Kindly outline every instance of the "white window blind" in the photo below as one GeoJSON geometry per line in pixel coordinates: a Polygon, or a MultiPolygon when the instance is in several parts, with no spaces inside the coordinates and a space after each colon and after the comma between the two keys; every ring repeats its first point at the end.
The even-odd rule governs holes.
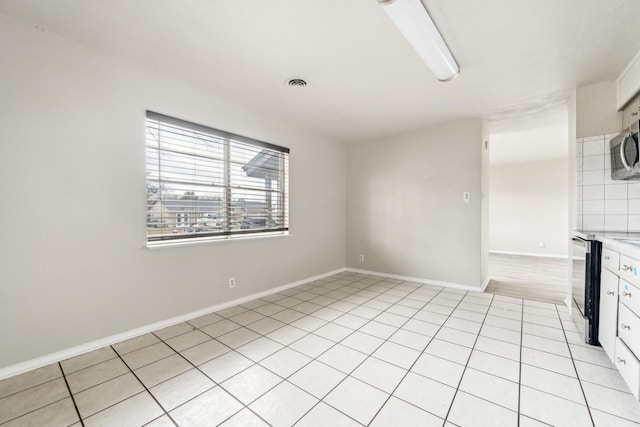
{"type": "Polygon", "coordinates": [[[288,230],[288,163],[289,149],[152,112],[147,111],[146,132],[147,239],[149,243],[186,239],[199,239],[230,238],[252,234],[285,234],[288,230]]]}

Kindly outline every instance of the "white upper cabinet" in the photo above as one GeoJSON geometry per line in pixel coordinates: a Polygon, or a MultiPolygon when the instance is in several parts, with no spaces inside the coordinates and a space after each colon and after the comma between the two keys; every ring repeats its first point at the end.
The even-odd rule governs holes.
{"type": "Polygon", "coordinates": [[[631,61],[625,69],[620,75],[617,80],[617,92],[618,111],[623,110],[626,105],[637,95],[640,90],[640,51],[631,61]]]}
{"type": "Polygon", "coordinates": [[[629,127],[634,121],[638,121],[640,118],[640,97],[637,97],[632,101],[624,108],[623,113],[622,127],[625,129],[629,127]]]}

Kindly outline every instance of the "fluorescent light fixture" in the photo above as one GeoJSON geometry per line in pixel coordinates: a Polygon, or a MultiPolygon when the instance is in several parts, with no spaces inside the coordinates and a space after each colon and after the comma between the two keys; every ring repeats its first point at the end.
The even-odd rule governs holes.
{"type": "Polygon", "coordinates": [[[431,70],[437,79],[444,82],[452,79],[458,75],[459,67],[448,48],[443,38],[420,0],[378,0],[389,17],[431,70]]]}

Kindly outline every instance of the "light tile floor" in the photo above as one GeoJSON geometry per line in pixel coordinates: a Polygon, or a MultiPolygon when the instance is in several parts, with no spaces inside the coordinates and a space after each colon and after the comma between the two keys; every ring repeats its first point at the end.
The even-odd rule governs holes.
{"type": "Polygon", "coordinates": [[[501,426],[640,426],[640,407],[600,347],[585,346],[564,306],[483,293],[469,292],[352,273],[344,273],[236,306],[0,381],[0,426],[227,426],[501,426]]]}

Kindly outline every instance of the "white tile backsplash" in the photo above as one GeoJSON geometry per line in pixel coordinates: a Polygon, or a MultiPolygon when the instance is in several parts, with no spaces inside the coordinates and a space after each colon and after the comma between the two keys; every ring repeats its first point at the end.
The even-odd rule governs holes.
{"type": "Polygon", "coordinates": [[[639,182],[631,181],[633,182],[628,182],[628,198],[631,199],[639,199],[640,197],[640,182],[639,182]]]}
{"type": "Polygon", "coordinates": [[[640,231],[640,181],[623,181],[611,179],[609,140],[618,134],[576,138],[576,195],[577,199],[576,210],[577,214],[576,225],[580,229],[615,231],[640,231]]]}
{"type": "Polygon", "coordinates": [[[605,215],[605,223],[604,227],[605,231],[626,231],[628,226],[628,215],[605,215]]]}
{"type": "Polygon", "coordinates": [[[587,156],[583,157],[583,165],[582,170],[585,171],[605,170],[605,155],[604,155],[587,156]]]}
{"type": "Polygon", "coordinates": [[[640,199],[629,199],[628,202],[628,214],[631,215],[640,215],[640,199]]]}
{"type": "Polygon", "coordinates": [[[589,185],[600,185],[604,184],[605,178],[604,170],[599,170],[595,171],[583,171],[582,174],[583,176],[582,181],[582,185],[588,186],[589,185]]]}
{"type": "Polygon", "coordinates": [[[589,230],[604,230],[604,215],[583,215],[583,228],[589,230]]]}
{"type": "Polygon", "coordinates": [[[621,184],[610,184],[604,186],[604,196],[605,200],[622,199],[627,200],[627,183],[623,183],[621,184]]]}
{"type": "Polygon", "coordinates": [[[628,211],[627,209],[628,205],[627,200],[605,200],[605,209],[604,211],[605,215],[627,215],[628,211]]]}
{"type": "Polygon", "coordinates": [[[587,141],[586,138],[583,144],[583,156],[585,157],[589,156],[604,155],[605,153],[605,143],[604,138],[600,137],[602,138],[595,140],[587,141]]]}
{"type": "Polygon", "coordinates": [[[605,211],[605,205],[604,200],[583,200],[583,215],[604,215],[605,211]]]}
{"type": "Polygon", "coordinates": [[[628,229],[631,230],[640,230],[640,215],[629,215],[628,218],[628,229]]]}
{"type": "Polygon", "coordinates": [[[605,185],[586,185],[581,187],[582,189],[582,200],[601,200],[605,199],[605,185]]]}

